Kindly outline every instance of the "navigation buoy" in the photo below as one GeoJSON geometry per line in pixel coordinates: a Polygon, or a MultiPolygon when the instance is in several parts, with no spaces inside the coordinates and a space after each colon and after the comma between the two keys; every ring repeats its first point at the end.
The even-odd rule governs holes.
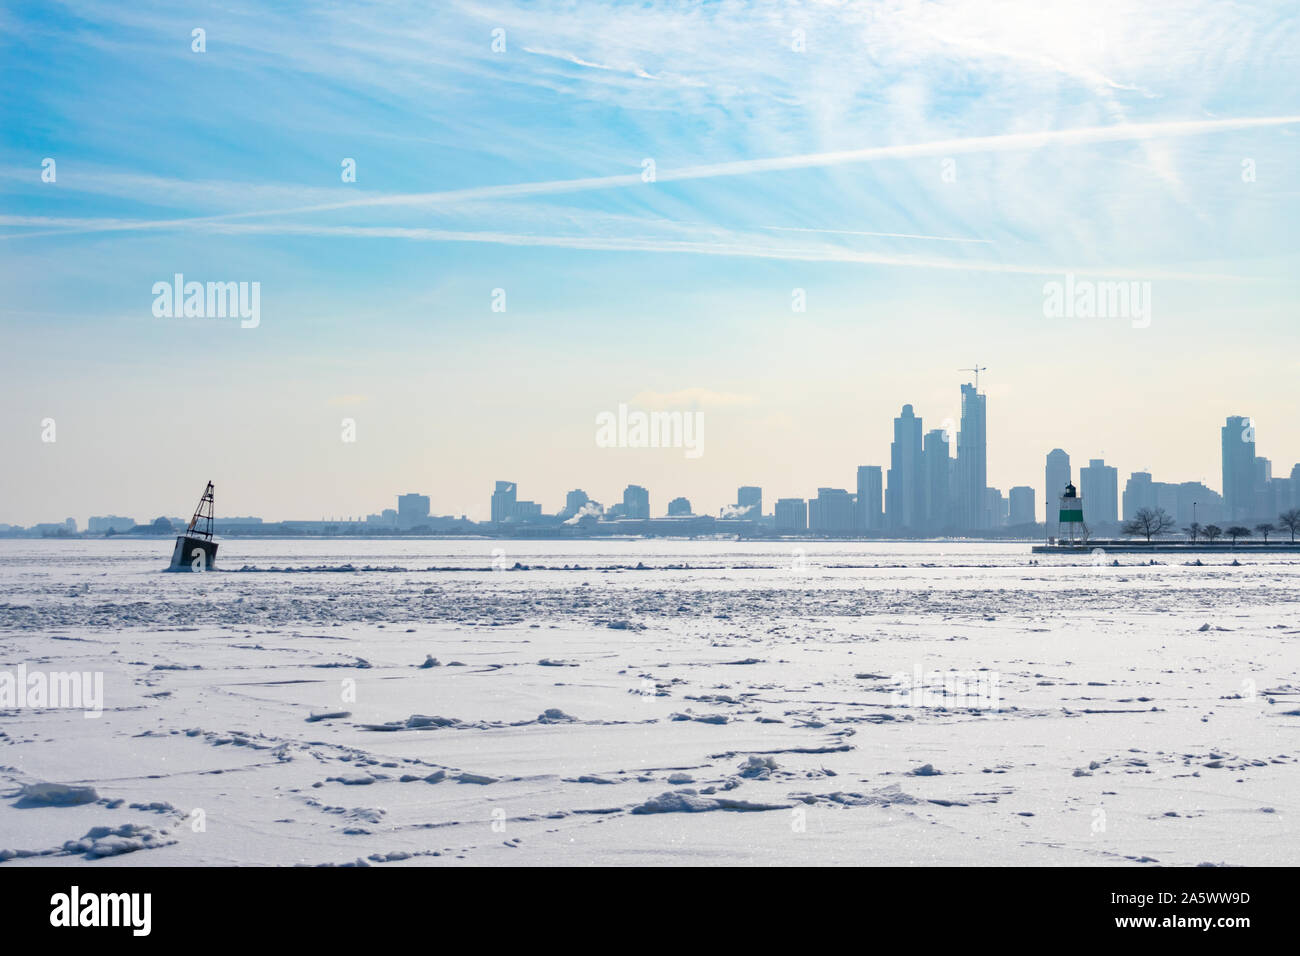
{"type": "Polygon", "coordinates": [[[218,545],[213,538],[214,504],[214,485],[210,480],[185,532],[177,537],[171,563],[168,570],[201,572],[214,569],[218,545]]]}

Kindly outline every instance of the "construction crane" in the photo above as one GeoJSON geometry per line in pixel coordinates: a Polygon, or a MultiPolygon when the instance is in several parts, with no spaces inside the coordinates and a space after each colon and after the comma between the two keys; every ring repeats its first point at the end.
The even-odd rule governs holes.
{"type": "Polygon", "coordinates": [[[978,391],[978,377],[980,372],[987,370],[987,367],[979,367],[977,362],[975,367],[959,369],[959,371],[970,371],[974,373],[976,390],[978,391]]]}

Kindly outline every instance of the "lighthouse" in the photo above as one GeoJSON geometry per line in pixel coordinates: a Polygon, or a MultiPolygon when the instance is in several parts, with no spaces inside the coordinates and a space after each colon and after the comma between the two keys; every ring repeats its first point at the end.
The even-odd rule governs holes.
{"type": "Polygon", "coordinates": [[[1083,499],[1079,496],[1073,483],[1067,483],[1065,490],[1059,500],[1059,542],[1070,544],[1086,542],[1088,532],[1083,517],[1083,499]]]}

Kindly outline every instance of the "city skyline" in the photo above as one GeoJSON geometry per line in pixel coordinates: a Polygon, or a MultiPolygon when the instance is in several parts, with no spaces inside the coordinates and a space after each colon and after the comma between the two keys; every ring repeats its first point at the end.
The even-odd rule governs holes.
{"type": "MultiPolygon", "coordinates": [[[[1067,483],[1077,486],[1088,523],[1109,530],[1141,508],[1162,508],[1182,526],[1203,517],[1220,521],[1265,519],[1300,504],[1300,462],[1273,475],[1273,460],[1257,453],[1256,425],[1250,416],[1228,415],[1220,430],[1221,492],[1193,479],[1157,480],[1149,469],[1133,469],[1121,487],[1121,468],[1098,457],[1076,466],[1065,448],[1055,447],[1044,456],[1043,483],[1019,483],[1006,489],[979,483],[987,465],[987,395],[970,382],[960,385],[962,414],[957,432],[948,418],[943,428],[927,430],[910,402],[893,418],[893,438],[884,464],[859,464],[851,484],[818,484],[816,494],[771,494],[772,509],[764,511],[764,485],[738,485],[733,501],[712,508],[699,506],[699,499],[678,490],[662,496],[660,508],[652,507],[655,492],[631,482],[607,506],[581,488],[566,489],[563,508],[548,509],[543,502],[518,498],[519,482],[496,479],[487,511],[488,524],[575,523],[581,518],[646,520],[667,517],[711,517],[765,521],[775,530],[918,536],[993,533],[1009,528],[1041,524],[1049,537],[1055,536],[1054,504],[1067,483]]],[[[395,508],[311,519],[302,516],[272,519],[267,524],[365,523],[376,528],[412,529],[425,519],[483,521],[473,509],[435,510],[430,494],[411,492],[397,495],[395,508]]],[[[124,531],[134,520],[110,513],[87,516],[85,529],[124,531]]],[[[83,527],[72,517],[59,521],[44,520],[30,525],[51,533],[83,527]]],[[[228,526],[260,518],[221,520],[228,526]]],[[[16,523],[0,522],[0,529],[24,527],[16,523]]]]}

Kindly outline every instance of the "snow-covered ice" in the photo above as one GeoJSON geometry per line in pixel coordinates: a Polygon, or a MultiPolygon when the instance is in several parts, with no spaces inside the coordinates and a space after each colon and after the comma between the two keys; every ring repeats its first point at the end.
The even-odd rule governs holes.
{"type": "Polygon", "coordinates": [[[1291,864],[1300,854],[1292,813],[1300,812],[1300,562],[1286,555],[1202,555],[1199,567],[1179,556],[1086,558],[1030,555],[1027,544],[623,541],[224,540],[220,572],[164,575],[168,542],[134,540],[0,541],[0,673],[102,672],[103,714],[17,705],[0,711],[0,865],[836,864],[1291,864]],[[493,571],[493,548],[506,551],[508,570],[493,571]]]}

